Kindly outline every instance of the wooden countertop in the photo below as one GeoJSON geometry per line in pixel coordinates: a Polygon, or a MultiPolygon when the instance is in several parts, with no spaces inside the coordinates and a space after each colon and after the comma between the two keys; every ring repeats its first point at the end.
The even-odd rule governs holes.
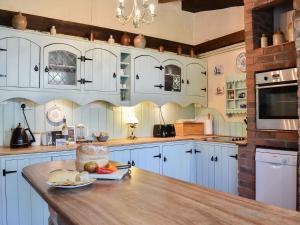
{"type": "Polygon", "coordinates": [[[122,181],[99,181],[87,187],[71,190],[67,190],[50,188],[46,183],[49,172],[56,169],[75,169],[74,161],[57,161],[46,163],[37,164],[23,168],[23,175],[33,187],[56,213],[63,222],[59,224],[78,225],[115,225],[119,224],[126,225],[150,225],[166,224],[170,225],[175,224],[189,225],[198,224],[212,225],[221,224],[235,224],[248,225],[252,224],[281,225],[300,225],[300,213],[295,211],[288,210],[227,194],[204,188],[142,170],[133,168],[131,177],[126,178],[122,181]]]}
{"type": "MultiPolygon", "coordinates": [[[[151,143],[170,142],[175,141],[196,140],[203,141],[207,138],[210,137],[214,137],[212,136],[208,136],[195,135],[191,136],[178,137],[164,138],[153,138],[155,137],[138,138],[133,140],[129,139],[112,139],[106,142],[98,142],[94,144],[97,144],[102,145],[110,147],[123,146],[132,145],[147,144],[151,143]]],[[[76,149],[78,145],[68,145],[66,146],[35,146],[33,147],[13,149],[9,147],[0,147],[0,156],[14,155],[23,154],[42,153],[49,152],[63,151],[72,150],[76,149]]],[[[245,141],[241,141],[239,142],[227,142],[230,143],[235,143],[239,145],[244,145],[248,143],[245,141]]],[[[218,141],[213,141],[216,142],[218,141]]]]}

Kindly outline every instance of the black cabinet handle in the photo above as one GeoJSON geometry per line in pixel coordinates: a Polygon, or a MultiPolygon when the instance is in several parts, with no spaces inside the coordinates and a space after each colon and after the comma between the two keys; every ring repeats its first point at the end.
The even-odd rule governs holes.
{"type": "Polygon", "coordinates": [[[201,153],[202,152],[196,149],[194,149],[194,153],[197,154],[197,153],[201,153]]]}
{"type": "Polygon", "coordinates": [[[45,69],[45,73],[46,71],[48,74],[49,70],[49,69],[46,65],[45,69]]]}
{"type": "Polygon", "coordinates": [[[205,70],[205,72],[201,72],[201,74],[205,75],[206,77],[207,73],[205,70]]]}
{"type": "Polygon", "coordinates": [[[86,56],[81,56],[77,58],[79,59],[79,60],[83,62],[87,61],[88,60],[92,61],[94,59],[88,58],[84,57],[86,56]]]}
{"type": "Polygon", "coordinates": [[[0,48],[0,51],[7,51],[7,49],[4,49],[0,48]]]}
{"type": "Polygon", "coordinates": [[[200,90],[207,92],[205,91],[208,89],[204,88],[200,90]]]}
{"type": "Polygon", "coordinates": [[[163,68],[165,67],[161,66],[157,67],[159,66],[154,67],[161,70],[165,69],[163,68]]]}
{"type": "Polygon", "coordinates": [[[116,73],[113,73],[113,78],[116,78],[116,73]]]}
{"type": "Polygon", "coordinates": [[[92,83],[92,81],[86,80],[82,78],[76,82],[79,82],[80,84],[91,83],[92,83]]]}
{"type": "Polygon", "coordinates": [[[131,162],[129,161],[128,160],[128,165],[132,166],[131,165],[131,162]]]}
{"type": "Polygon", "coordinates": [[[181,83],[184,84],[184,80],[182,79],[181,83]]]}
{"type": "Polygon", "coordinates": [[[231,155],[228,157],[235,158],[237,161],[238,159],[238,155],[237,154],[235,155],[231,155]]]}
{"type": "Polygon", "coordinates": [[[0,77],[7,77],[7,75],[0,74],[0,77]]]}
{"type": "Polygon", "coordinates": [[[35,64],[34,69],[35,72],[39,71],[39,67],[36,65],[35,64]]]}
{"type": "Polygon", "coordinates": [[[140,78],[138,74],[136,76],[137,81],[138,80],[140,79],[140,78]]]}
{"type": "Polygon", "coordinates": [[[153,156],[155,158],[161,158],[161,152],[160,154],[153,156]]]}
{"type": "Polygon", "coordinates": [[[212,161],[214,161],[214,157],[212,155],[211,160],[212,161]]]}
{"type": "Polygon", "coordinates": [[[133,159],[131,165],[134,166],[135,166],[135,161],[134,163],[133,159]]]}
{"type": "Polygon", "coordinates": [[[163,161],[166,162],[167,160],[166,156],[165,158],[164,156],[163,161]]]}
{"type": "Polygon", "coordinates": [[[192,148],[191,150],[185,152],[188,153],[192,154],[193,150],[192,152],[192,148]]]}
{"type": "Polygon", "coordinates": [[[218,161],[218,157],[216,156],[214,160],[216,163],[218,161]]]}
{"type": "Polygon", "coordinates": [[[3,176],[6,176],[8,174],[17,173],[17,171],[6,171],[4,168],[3,170],[3,176]]]}
{"type": "Polygon", "coordinates": [[[162,84],[158,84],[160,85],[154,85],[154,87],[157,87],[161,89],[164,87],[162,84]]]}
{"type": "Polygon", "coordinates": [[[190,84],[190,82],[191,81],[187,80],[187,84],[190,84]]]}

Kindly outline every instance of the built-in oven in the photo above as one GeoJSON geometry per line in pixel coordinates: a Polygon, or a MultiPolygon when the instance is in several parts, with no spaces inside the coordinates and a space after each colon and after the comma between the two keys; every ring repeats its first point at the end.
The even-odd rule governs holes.
{"type": "Polygon", "coordinates": [[[256,73],[256,111],[257,129],[264,129],[287,130],[298,130],[298,102],[297,93],[298,89],[297,80],[297,68],[281,70],[261,73],[256,73]]]}

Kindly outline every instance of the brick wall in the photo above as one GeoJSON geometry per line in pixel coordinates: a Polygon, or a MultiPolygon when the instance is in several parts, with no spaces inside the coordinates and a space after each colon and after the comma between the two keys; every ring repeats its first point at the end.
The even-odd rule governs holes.
{"type": "MultiPolygon", "coordinates": [[[[255,198],[255,150],[257,146],[281,148],[291,148],[298,149],[300,139],[298,142],[298,132],[274,131],[262,131],[256,130],[256,107],[255,84],[255,75],[257,72],[268,71],[276,69],[291,68],[296,66],[297,61],[300,66],[300,60],[296,60],[296,56],[295,43],[293,42],[278,46],[271,46],[264,49],[260,49],[260,38],[263,33],[269,35],[269,43],[271,43],[271,38],[273,31],[273,8],[269,7],[292,1],[286,0],[244,0],[245,6],[244,10],[245,20],[245,37],[247,60],[247,85],[248,93],[247,100],[248,108],[247,112],[248,122],[247,133],[248,141],[248,145],[239,148],[239,195],[245,197],[253,199],[255,198]]],[[[300,47],[300,28],[299,30],[299,49],[300,47]]],[[[300,26],[300,18],[299,20],[299,28],[300,26]]],[[[300,49],[298,54],[300,57],[300,49]]]]}

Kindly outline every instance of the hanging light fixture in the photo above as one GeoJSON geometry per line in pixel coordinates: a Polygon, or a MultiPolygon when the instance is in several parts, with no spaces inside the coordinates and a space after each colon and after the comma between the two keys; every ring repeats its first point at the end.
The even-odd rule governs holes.
{"type": "Polygon", "coordinates": [[[125,3],[124,5],[125,0],[119,0],[119,3],[117,9],[117,17],[120,23],[124,25],[125,24],[126,24],[132,19],[134,27],[137,28],[142,24],[145,23],[151,23],[154,21],[154,17],[156,16],[155,12],[155,8],[154,4],[149,4],[148,0],[142,0],[141,7],[139,7],[138,1],[141,1],[139,0],[133,0],[133,7],[130,14],[128,16],[124,15],[125,3]]]}

